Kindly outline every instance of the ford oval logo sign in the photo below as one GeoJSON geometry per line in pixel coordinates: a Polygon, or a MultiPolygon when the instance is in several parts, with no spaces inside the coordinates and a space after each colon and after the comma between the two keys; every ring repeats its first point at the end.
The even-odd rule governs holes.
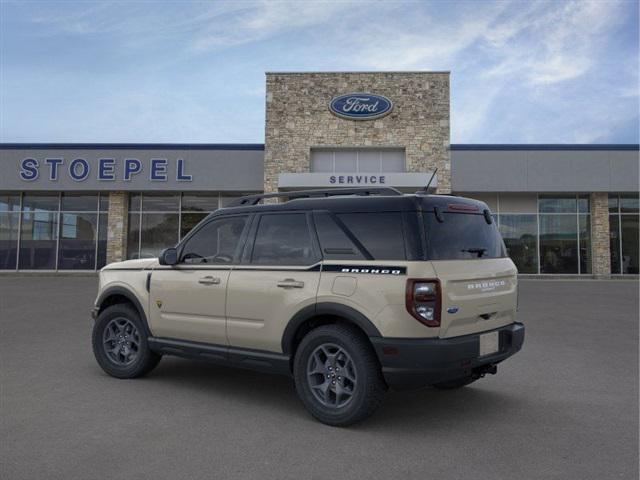
{"type": "Polygon", "coordinates": [[[393,107],[391,100],[384,96],[367,93],[351,93],[349,94],[341,95],[333,98],[329,105],[330,111],[337,116],[348,119],[359,120],[367,120],[379,118],[390,113],[393,107]]]}

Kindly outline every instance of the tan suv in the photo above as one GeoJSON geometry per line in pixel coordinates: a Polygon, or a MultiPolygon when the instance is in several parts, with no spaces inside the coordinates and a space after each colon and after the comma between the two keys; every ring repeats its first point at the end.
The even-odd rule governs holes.
{"type": "Polygon", "coordinates": [[[119,378],[139,377],[153,369],[164,353],[293,376],[300,399],[314,417],[330,425],[348,425],[370,416],[379,406],[387,388],[402,389],[430,385],[442,389],[458,388],[496,370],[496,365],[519,350],[524,340],[524,325],[516,322],[517,270],[508,256],[489,209],[483,202],[452,196],[406,195],[390,188],[320,190],[244,197],[207,217],[174,248],[167,248],[158,259],[131,260],[107,265],[100,273],[99,291],[94,308],[93,348],[98,363],[109,374],[119,378]],[[287,195],[288,202],[259,204],[265,198],[287,195]]]}

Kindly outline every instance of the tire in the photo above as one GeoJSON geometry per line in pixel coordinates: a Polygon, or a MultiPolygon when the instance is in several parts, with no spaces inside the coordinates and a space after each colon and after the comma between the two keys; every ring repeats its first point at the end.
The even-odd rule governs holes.
{"type": "Polygon", "coordinates": [[[348,426],[361,421],[372,415],[382,403],[386,387],[376,355],[365,336],[358,330],[352,327],[332,324],[319,327],[309,332],[302,340],[296,352],[294,360],[294,379],[298,396],[311,415],[321,422],[333,426],[348,426]]]}
{"type": "Polygon", "coordinates": [[[478,379],[471,376],[467,376],[453,380],[434,384],[432,386],[440,390],[451,390],[461,388],[472,383],[478,379]]]}
{"type": "Polygon", "coordinates": [[[147,340],[146,329],[136,309],[127,304],[117,304],[108,307],[100,313],[95,322],[92,335],[92,343],[94,355],[101,368],[108,374],[117,378],[126,379],[140,377],[151,371],[161,359],[161,355],[150,350],[147,340]]]}

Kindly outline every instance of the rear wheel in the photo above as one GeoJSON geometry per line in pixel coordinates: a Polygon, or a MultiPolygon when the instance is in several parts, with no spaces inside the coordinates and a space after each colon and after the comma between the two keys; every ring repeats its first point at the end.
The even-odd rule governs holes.
{"type": "Polygon", "coordinates": [[[304,337],[297,350],[294,361],[294,376],[298,395],[305,406],[315,418],[326,424],[336,426],[346,426],[363,420],[371,415],[381,404],[386,388],[376,356],[367,340],[356,328],[340,325],[326,325],[313,330],[304,337]]]}
{"type": "Polygon", "coordinates": [[[160,360],[161,356],[149,349],[144,326],[136,310],[131,306],[124,304],[117,304],[109,307],[100,313],[94,325],[92,337],[92,343],[94,355],[98,363],[105,372],[112,376],[119,378],[133,378],[141,376],[152,370],[160,360]]]}
{"type": "Polygon", "coordinates": [[[444,390],[450,390],[460,388],[470,384],[477,380],[477,378],[470,376],[469,376],[449,381],[437,383],[432,385],[437,389],[444,390]]]}

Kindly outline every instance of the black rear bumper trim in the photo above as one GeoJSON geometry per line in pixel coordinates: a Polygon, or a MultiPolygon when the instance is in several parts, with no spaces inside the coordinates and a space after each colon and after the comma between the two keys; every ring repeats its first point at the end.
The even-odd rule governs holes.
{"type": "Polygon", "coordinates": [[[501,328],[464,336],[449,338],[410,339],[375,337],[370,338],[382,367],[383,375],[390,388],[398,390],[417,388],[470,375],[480,367],[497,364],[521,350],[524,340],[525,325],[516,322],[501,328]],[[479,335],[498,330],[500,341],[500,350],[494,354],[479,358],[479,335]]]}

